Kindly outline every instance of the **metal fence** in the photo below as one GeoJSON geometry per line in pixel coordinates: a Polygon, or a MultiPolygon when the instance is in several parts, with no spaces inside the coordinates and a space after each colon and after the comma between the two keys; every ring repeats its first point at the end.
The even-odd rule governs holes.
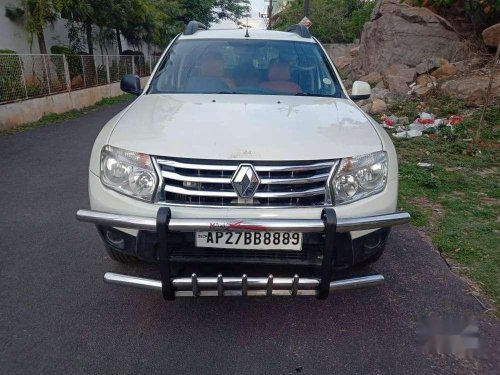
{"type": "Polygon", "coordinates": [[[98,55],[24,54],[0,54],[0,104],[14,101],[43,96],[103,85],[120,81],[125,74],[135,74],[141,77],[149,76],[160,57],[158,56],[124,55],[98,55]]]}

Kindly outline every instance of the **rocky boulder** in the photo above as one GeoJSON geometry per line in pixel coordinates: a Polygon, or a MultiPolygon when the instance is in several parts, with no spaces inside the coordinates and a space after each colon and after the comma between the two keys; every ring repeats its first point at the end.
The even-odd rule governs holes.
{"type": "Polygon", "coordinates": [[[84,87],[84,81],[81,75],[77,75],[71,79],[71,88],[77,88],[84,87]]]}
{"type": "Polygon", "coordinates": [[[486,45],[490,47],[497,47],[500,42],[500,23],[498,23],[485,29],[482,33],[483,40],[486,45]]]}
{"type": "Polygon", "coordinates": [[[378,88],[376,87],[372,89],[371,97],[373,100],[378,99],[379,99],[385,102],[390,103],[394,101],[398,96],[398,95],[385,88],[378,88]]]}
{"type": "Polygon", "coordinates": [[[342,57],[335,58],[334,61],[336,67],[340,70],[342,70],[346,68],[352,63],[353,59],[352,57],[348,56],[340,56],[342,57]]]}
{"type": "Polygon", "coordinates": [[[434,91],[437,86],[437,82],[436,78],[428,74],[422,74],[417,77],[416,83],[412,85],[411,89],[411,93],[419,97],[425,97],[431,95],[434,91]]]}
{"type": "Polygon", "coordinates": [[[383,100],[379,99],[374,99],[371,105],[371,107],[369,111],[372,114],[379,114],[384,113],[387,109],[388,108],[387,105],[383,100]]]}
{"type": "Polygon", "coordinates": [[[406,94],[409,90],[408,84],[414,81],[416,77],[416,72],[415,68],[411,68],[403,64],[392,64],[388,69],[384,71],[383,75],[383,79],[386,87],[391,91],[400,94],[406,94]]]}
{"type": "Polygon", "coordinates": [[[415,67],[417,74],[423,74],[428,73],[446,64],[449,64],[449,61],[444,58],[439,57],[436,57],[432,58],[427,58],[417,65],[415,67]]]}
{"type": "Polygon", "coordinates": [[[430,75],[426,74],[421,74],[423,75],[418,76],[416,83],[421,86],[428,86],[432,87],[436,85],[436,78],[430,75]]]}
{"type": "Polygon", "coordinates": [[[440,65],[437,59],[433,58],[435,59],[425,59],[415,67],[417,74],[423,74],[427,73],[432,70],[439,67],[440,65]]]}
{"type": "Polygon", "coordinates": [[[389,76],[383,79],[386,85],[390,91],[401,95],[407,94],[409,87],[404,80],[399,77],[395,76],[389,76]]]}
{"type": "Polygon", "coordinates": [[[324,44],[323,46],[325,49],[330,58],[335,61],[337,59],[341,57],[348,56],[350,56],[350,51],[353,49],[358,47],[358,44],[353,43],[345,44],[338,44],[334,43],[336,44],[324,44]]]}
{"type": "MultiPolygon", "coordinates": [[[[475,106],[484,104],[485,96],[489,84],[490,76],[487,74],[472,73],[471,75],[465,76],[447,81],[441,85],[440,89],[443,94],[466,100],[469,105],[473,105],[475,106]]],[[[500,71],[496,73],[493,82],[491,96],[494,99],[500,99],[500,71]]]]}
{"type": "Polygon", "coordinates": [[[410,83],[414,81],[416,77],[416,69],[403,64],[392,64],[388,69],[384,71],[384,77],[392,76],[396,76],[399,77],[407,83],[410,83]]]}
{"type": "Polygon", "coordinates": [[[418,86],[414,88],[413,92],[419,97],[424,97],[429,96],[432,92],[432,87],[426,86],[428,85],[424,86],[416,85],[418,86]]]}
{"type": "Polygon", "coordinates": [[[372,86],[374,86],[376,85],[383,80],[383,76],[380,73],[376,72],[372,72],[368,74],[359,78],[360,81],[363,81],[368,83],[372,86]]]}
{"type": "Polygon", "coordinates": [[[466,49],[462,44],[459,36],[447,21],[430,10],[422,7],[414,7],[396,0],[379,0],[372,15],[371,21],[365,24],[362,34],[358,57],[351,67],[359,74],[364,74],[374,71],[384,71],[392,64],[399,63],[414,67],[426,59],[432,59],[436,57],[441,57],[453,62],[464,57],[466,53],[466,49]]]}
{"type": "Polygon", "coordinates": [[[483,66],[485,64],[484,63],[480,58],[476,57],[471,59],[455,62],[453,64],[458,70],[459,73],[463,73],[465,74],[483,66]]]}
{"type": "Polygon", "coordinates": [[[436,78],[438,80],[446,79],[455,75],[458,73],[458,68],[451,64],[447,63],[432,72],[432,76],[436,78]]]}

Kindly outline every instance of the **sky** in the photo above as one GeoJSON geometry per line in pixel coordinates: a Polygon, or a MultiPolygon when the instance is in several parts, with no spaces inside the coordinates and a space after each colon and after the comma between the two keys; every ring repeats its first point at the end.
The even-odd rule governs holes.
{"type": "Polygon", "coordinates": [[[251,14],[253,18],[258,18],[258,16],[259,12],[264,13],[266,12],[267,5],[268,4],[263,1],[265,0],[250,0],[251,8],[251,14]]]}
{"type": "Polygon", "coordinates": [[[266,13],[266,9],[267,5],[264,1],[265,0],[250,0],[251,8],[251,18],[249,18],[249,25],[250,25],[254,28],[265,28],[265,25],[263,21],[259,16],[259,12],[262,13],[266,13]]]}
{"type": "MultiPolygon", "coordinates": [[[[267,5],[263,0],[250,0],[251,10],[251,16],[248,20],[249,26],[255,28],[264,29],[265,27],[264,21],[259,17],[259,13],[265,13],[267,5]]],[[[216,29],[232,28],[236,27],[235,23],[231,21],[223,21],[217,24],[213,24],[211,28],[216,29]]],[[[242,20],[240,21],[244,22],[247,20],[242,20]]]]}

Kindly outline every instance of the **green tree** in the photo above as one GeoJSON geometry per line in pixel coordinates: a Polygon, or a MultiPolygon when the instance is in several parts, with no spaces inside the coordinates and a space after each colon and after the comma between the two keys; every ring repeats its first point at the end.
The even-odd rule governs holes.
{"type": "MultiPolygon", "coordinates": [[[[249,0],[236,1],[232,0],[108,0],[104,2],[100,0],[58,0],[65,1],[63,16],[68,19],[69,32],[74,39],[79,34],[73,30],[81,24],[85,32],[89,53],[93,54],[93,44],[92,25],[96,25],[105,30],[114,30],[118,50],[121,55],[123,51],[121,40],[122,35],[128,43],[139,49],[145,42],[150,49],[152,45],[162,48],[178,33],[182,31],[186,23],[194,19],[209,25],[224,19],[236,20],[247,15],[249,8],[249,0]]],[[[107,31],[104,35],[108,36],[107,31]]]]}
{"type": "Polygon", "coordinates": [[[209,23],[216,22],[227,19],[235,21],[244,17],[248,17],[250,9],[249,0],[242,0],[238,1],[228,0],[215,0],[212,11],[215,13],[215,20],[209,23]]]}
{"type": "Polygon", "coordinates": [[[127,27],[127,21],[130,19],[131,15],[135,16],[142,8],[139,0],[108,0],[99,2],[94,9],[94,24],[111,29],[115,31],[115,35],[117,47],[120,54],[123,53],[121,41],[121,31],[127,27]]]}
{"type": "Polygon", "coordinates": [[[13,13],[17,19],[21,19],[24,21],[24,25],[29,34],[30,44],[32,44],[34,35],[36,35],[39,47],[40,53],[47,54],[47,49],[44,32],[45,27],[54,23],[58,18],[58,13],[62,7],[63,0],[22,0],[21,7],[17,9],[17,12],[13,13]]]}
{"type": "MultiPolygon", "coordinates": [[[[209,25],[225,19],[236,20],[246,16],[249,11],[249,0],[241,0],[237,1],[231,0],[111,0],[116,3],[127,4],[128,13],[124,12],[122,17],[113,19],[121,24],[117,29],[131,45],[140,46],[143,42],[149,45],[153,44],[161,48],[165,47],[174,36],[182,31],[186,23],[192,20],[196,20],[209,25]]],[[[119,8],[124,9],[122,4],[119,8]]]]}
{"type": "MultiPolygon", "coordinates": [[[[310,30],[318,39],[325,43],[344,43],[351,42],[355,39],[360,37],[364,23],[368,21],[371,13],[375,4],[375,0],[310,0],[309,18],[312,20],[313,24],[310,30]]],[[[303,16],[303,0],[297,0],[289,5],[285,10],[281,12],[274,27],[276,29],[282,30],[293,24],[299,23],[303,16]]]]}
{"type": "Polygon", "coordinates": [[[96,23],[97,19],[96,11],[98,4],[98,0],[65,0],[61,13],[64,18],[68,19],[68,24],[72,27],[78,23],[82,25],[86,35],[86,40],[89,54],[93,54],[93,46],[92,25],[96,23]]]}
{"type": "MultiPolygon", "coordinates": [[[[121,7],[125,6],[127,7],[123,13],[123,17],[119,20],[119,27],[117,27],[117,33],[121,32],[127,41],[132,45],[136,47],[140,47],[145,36],[150,28],[154,27],[154,20],[155,16],[152,12],[152,7],[144,0],[121,0],[116,2],[121,7]]],[[[120,50],[120,54],[124,51],[120,50]]]]}
{"type": "Polygon", "coordinates": [[[150,39],[150,35],[146,34],[144,42],[153,44],[153,45],[161,48],[161,49],[165,47],[175,35],[182,31],[184,26],[183,17],[186,13],[186,9],[183,3],[173,0],[151,0],[156,8],[155,17],[155,23],[152,29],[152,39],[150,39]]]}
{"type": "Polygon", "coordinates": [[[242,0],[238,1],[230,0],[183,0],[182,4],[185,10],[182,20],[186,23],[192,20],[196,20],[205,24],[208,26],[213,23],[216,23],[222,20],[231,20],[235,21],[244,17],[248,16],[250,8],[249,4],[249,0],[242,0]]]}

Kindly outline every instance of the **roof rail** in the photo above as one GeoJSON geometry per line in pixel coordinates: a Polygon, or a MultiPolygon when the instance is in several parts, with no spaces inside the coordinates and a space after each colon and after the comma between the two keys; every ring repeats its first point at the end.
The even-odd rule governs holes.
{"type": "Polygon", "coordinates": [[[308,28],[301,24],[296,24],[291,26],[286,29],[286,32],[292,32],[298,35],[303,38],[311,38],[311,35],[308,29],[308,28]]]}
{"type": "Polygon", "coordinates": [[[208,30],[207,26],[200,22],[193,20],[187,24],[187,25],[183,33],[185,35],[192,35],[201,29],[202,30],[208,30]]]}

